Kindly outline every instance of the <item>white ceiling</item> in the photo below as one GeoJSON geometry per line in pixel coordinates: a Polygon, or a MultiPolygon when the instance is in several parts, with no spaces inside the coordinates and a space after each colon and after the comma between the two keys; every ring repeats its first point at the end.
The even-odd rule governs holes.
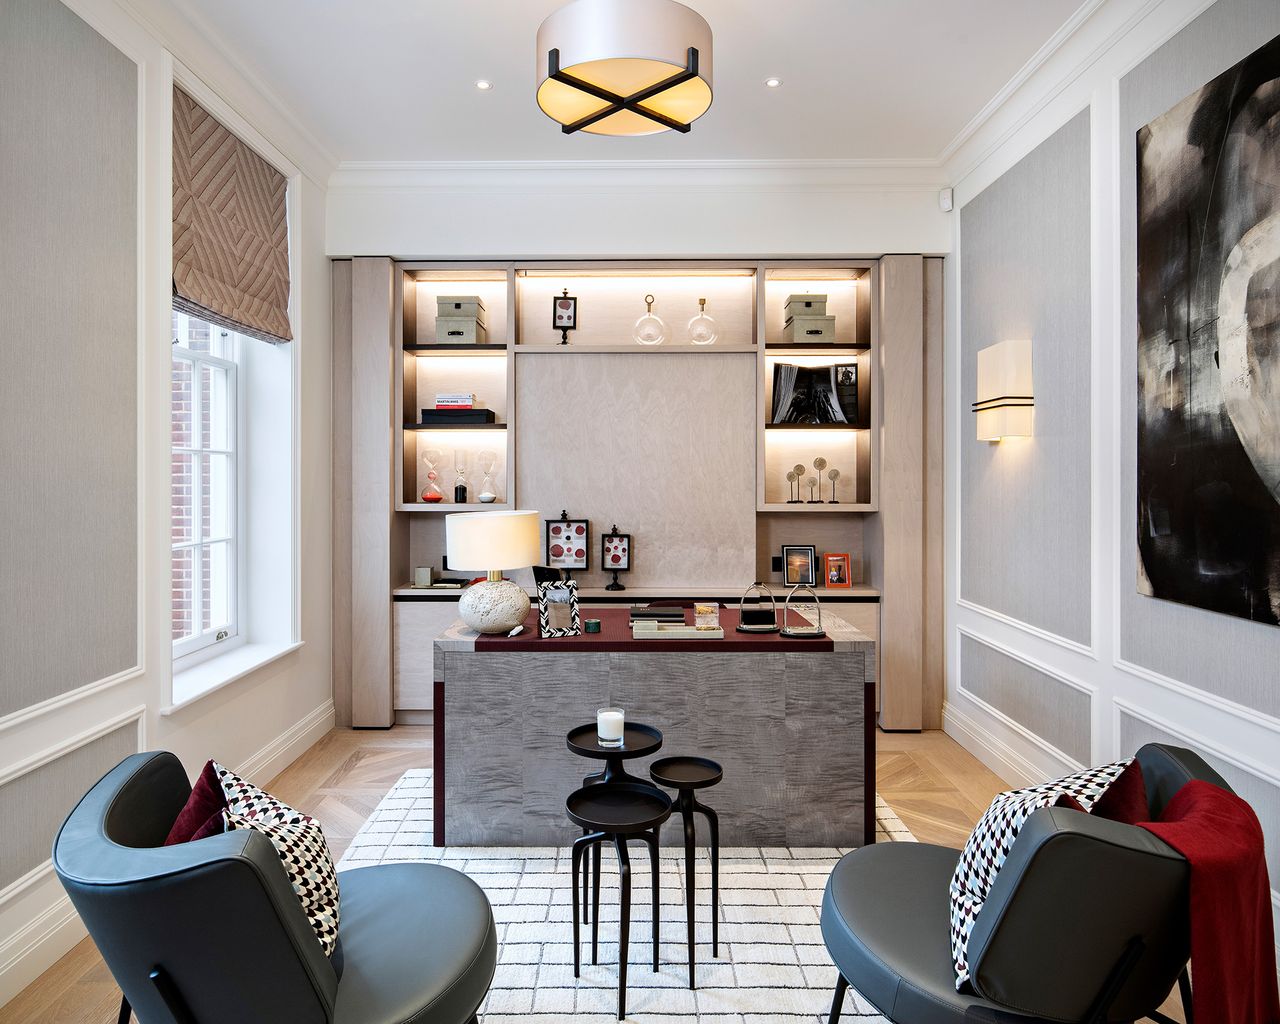
{"type": "Polygon", "coordinates": [[[687,136],[670,133],[635,140],[563,135],[534,102],[537,26],[561,0],[173,0],[284,104],[333,155],[343,161],[394,161],[916,159],[937,157],[964,126],[1072,15],[1082,0],[686,0],[710,22],[714,40],[714,105],[687,136]],[[762,82],[769,75],[783,78],[783,88],[769,91],[762,82]],[[473,87],[479,77],[495,82],[487,94],[473,87]]]}

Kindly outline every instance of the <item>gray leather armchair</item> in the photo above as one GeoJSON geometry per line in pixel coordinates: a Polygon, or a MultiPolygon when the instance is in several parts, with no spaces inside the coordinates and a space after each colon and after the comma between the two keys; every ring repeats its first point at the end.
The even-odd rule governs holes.
{"type": "MultiPolygon", "coordinates": [[[[1146,830],[1059,807],[1036,810],[1021,830],[976,921],[968,949],[974,994],[957,994],[949,942],[949,883],[961,851],[924,844],[883,844],[859,849],[840,860],[829,879],[822,909],[823,938],[840,973],[829,1023],[838,1024],[846,988],[850,984],[895,1024],[1116,1024],[1144,1019],[1167,1020],[1156,1012],[1177,982],[1190,1020],[1188,904],[1189,865],[1181,855],[1146,830]]],[[[1151,743],[1137,752],[1153,819],[1183,784],[1197,778],[1230,788],[1194,751],[1151,743]]]]}
{"type": "Polygon", "coordinates": [[[496,958],[496,932],[488,899],[471,879],[446,867],[396,863],[340,873],[340,941],[332,958],[325,957],[268,838],[254,831],[236,831],[166,848],[161,845],[192,789],[180,761],[168,752],[132,755],[105,776],[73,809],[54,843],[53,862],[58,875],[125,996],[120,1020],[127,1021],[130,1003],[145,1024],[466,1024],[473,1021],[492,979],[496,958]]]}

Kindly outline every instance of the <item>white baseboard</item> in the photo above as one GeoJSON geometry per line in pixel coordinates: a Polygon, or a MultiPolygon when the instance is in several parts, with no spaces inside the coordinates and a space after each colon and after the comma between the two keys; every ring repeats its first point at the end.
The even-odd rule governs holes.
{"type": "Polygon", "coordinates": [[[68,897],[62,893],[45,910],[0,944],[0,1008],[9,1002],[75,945],[84,938],[87,933],[68,897]]]}
{"type": "MultiPolygon", "coordinates": [[[[956,701],[946,700],[943,707],[943,730],[1013,788],[1038,784],[1072,770],[1070,765],[1040,763],[1018,749],[1019,738],[1014,730],[1008,729],[996,720],[987,725],[956,701]],[[1001,730],[1008,734],[1003,738],[1000,734],[1001,730]]],[[[1035,753],[1047,758],[1040,750],[1035,753]]]]}
{"type": "Polygon", "coordinates": [[[239,768],[241,774],[247,778],[262,780],[261,784],[266,784],[335,727],[336,711],[333,701],[329,700],[315,709],[284,733],[244,760],[239,768]]]}
{"type": "MultiPolygon", "coordinates": [[[[0,1007],[12,999],[51,966],[87,934],[67,895],[59,888],[44,909],[8,937],[0,941],[0,1007]]],[[[285,732],[242,762],[240,769],[247,777],[266,781],[273,778],[335,727],[335,708],[330,699],[309,713],[285,732]]]]}

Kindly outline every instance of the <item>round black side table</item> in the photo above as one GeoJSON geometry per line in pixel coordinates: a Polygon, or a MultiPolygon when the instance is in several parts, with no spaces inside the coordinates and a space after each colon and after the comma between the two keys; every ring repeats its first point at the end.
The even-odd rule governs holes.
{"type": "Polygon", "coordinates": [[[571,794],[565,803],[569,819],[584,829],[586,833],[573,841],[572,848],[573,933],[574,941],[574,977],[580,977],[580,942],[578,876],[581,867],[586,882],[585,854],[590,847],[597,857],[594,878],[592,928],[592,964],[597,963],[599,920],[600,877],[598,857],[600,844],[611,840],[618,856],[620,875],[619,978],[618,1020],[626,1016],[626,988],[630,917],[631,876],[627,840],[638,839],[648,844],[652,876],[652,915],[653,971],[659,970],[659,912],[660,870],[658,848],[660,827],[672,813],[672,801],[662,791],[646,783],[589,784],[571,794]]]}
{"type": "Polygon", "coordinates": [[[695,828],[693,815],[696,811],[706,817],[709,830],[712,880],[711,889],[711,910],[713,957],[718,958],[718,857],[719,853],[718,818],[715,812],[694,797],[694,791],[711,787],[722,781],[723,772],[720,764],[707,758],[691,756],[676,756],[659,759],[650,765],[650,776],[658,785],[678,790],[677,808],[682,816],[684,828],[686,871],[686,907],[689,977],[689,989],[695,989],[695,828]]]}
{"type": "Polygon", "coordinates": [[[627,722],[624,727],[623,744],[617,747],[608,747],[600,744],[595,723],[580,726],[570,731],[565,738],[569,750],[581,756],[605,761],[604,769],[584,779],[584,784],[623,782],[649,785],[647,780],[631,775],[624,770],[624,761],[651,755],[661,749],[663,738],[659,730],[649,725],[627,722]]]}
{"type": "MultiPolygon", "coordinates": [[[[624,767],[624,761],[651,755],[661,749],[663,740],[662,733],[654,727],[639,723],[624,723],[623,745],[609,748],[599,743],[596,724],[587,724],[575,728],[566,735],[566,744],[569,750],[583,757],[606,761],[601,771],[587,775],[583,780],[584,786],[600,783],[628,783],[653,786],[648,780],[629,774],[624,767]]],[[[600,866],[600,852],[598,844],[593,851],[593,870],[598,882],[600,866]]],[[[582,896],[584,912],[587,905],[588,876],[584,872],[582,896]]]]}

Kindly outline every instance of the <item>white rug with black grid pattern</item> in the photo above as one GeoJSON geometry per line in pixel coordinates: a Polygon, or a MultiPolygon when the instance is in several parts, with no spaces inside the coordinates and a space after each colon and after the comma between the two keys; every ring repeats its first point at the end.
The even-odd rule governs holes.
{"type": "MultiPolygon", "coordinates": [[[[711,957],[709,857],[701,847],[697,867],[697,990],[688,989],[683,848],[662,848],[660,859],[660,972],[652,973],[650,872],[647,851],[633,843],[631,929],[626,1020],[646,1024],[826,1024],[836,975],[820,934],[819,913],[827,876],[845,849],[725,848],[720,851],[720,958],[711,957]]],[[[339,870],[392,862],[442,862],[471,876],[489,896],[498,930],[498,963],[490,993],[480,1013],[483,1024],[518,1021],[610,1024],[616,1020],[619,899],[616,857],[609,848],[603,854],[599,964],[590,965],[590,927],[584,927],[582,977],[574,979],[569,848],[432,847],[432,770],[407,771],[375,809],[338,865],[339,870]]],[[[877,797],[877,841],[916,841],[895,814],[877,797]]],[[[841,1020],[880,1023],[885,1019],[850,988],[841,1020]]],[[[574,832],[566,820],[566,838],[574,832]]]]}

